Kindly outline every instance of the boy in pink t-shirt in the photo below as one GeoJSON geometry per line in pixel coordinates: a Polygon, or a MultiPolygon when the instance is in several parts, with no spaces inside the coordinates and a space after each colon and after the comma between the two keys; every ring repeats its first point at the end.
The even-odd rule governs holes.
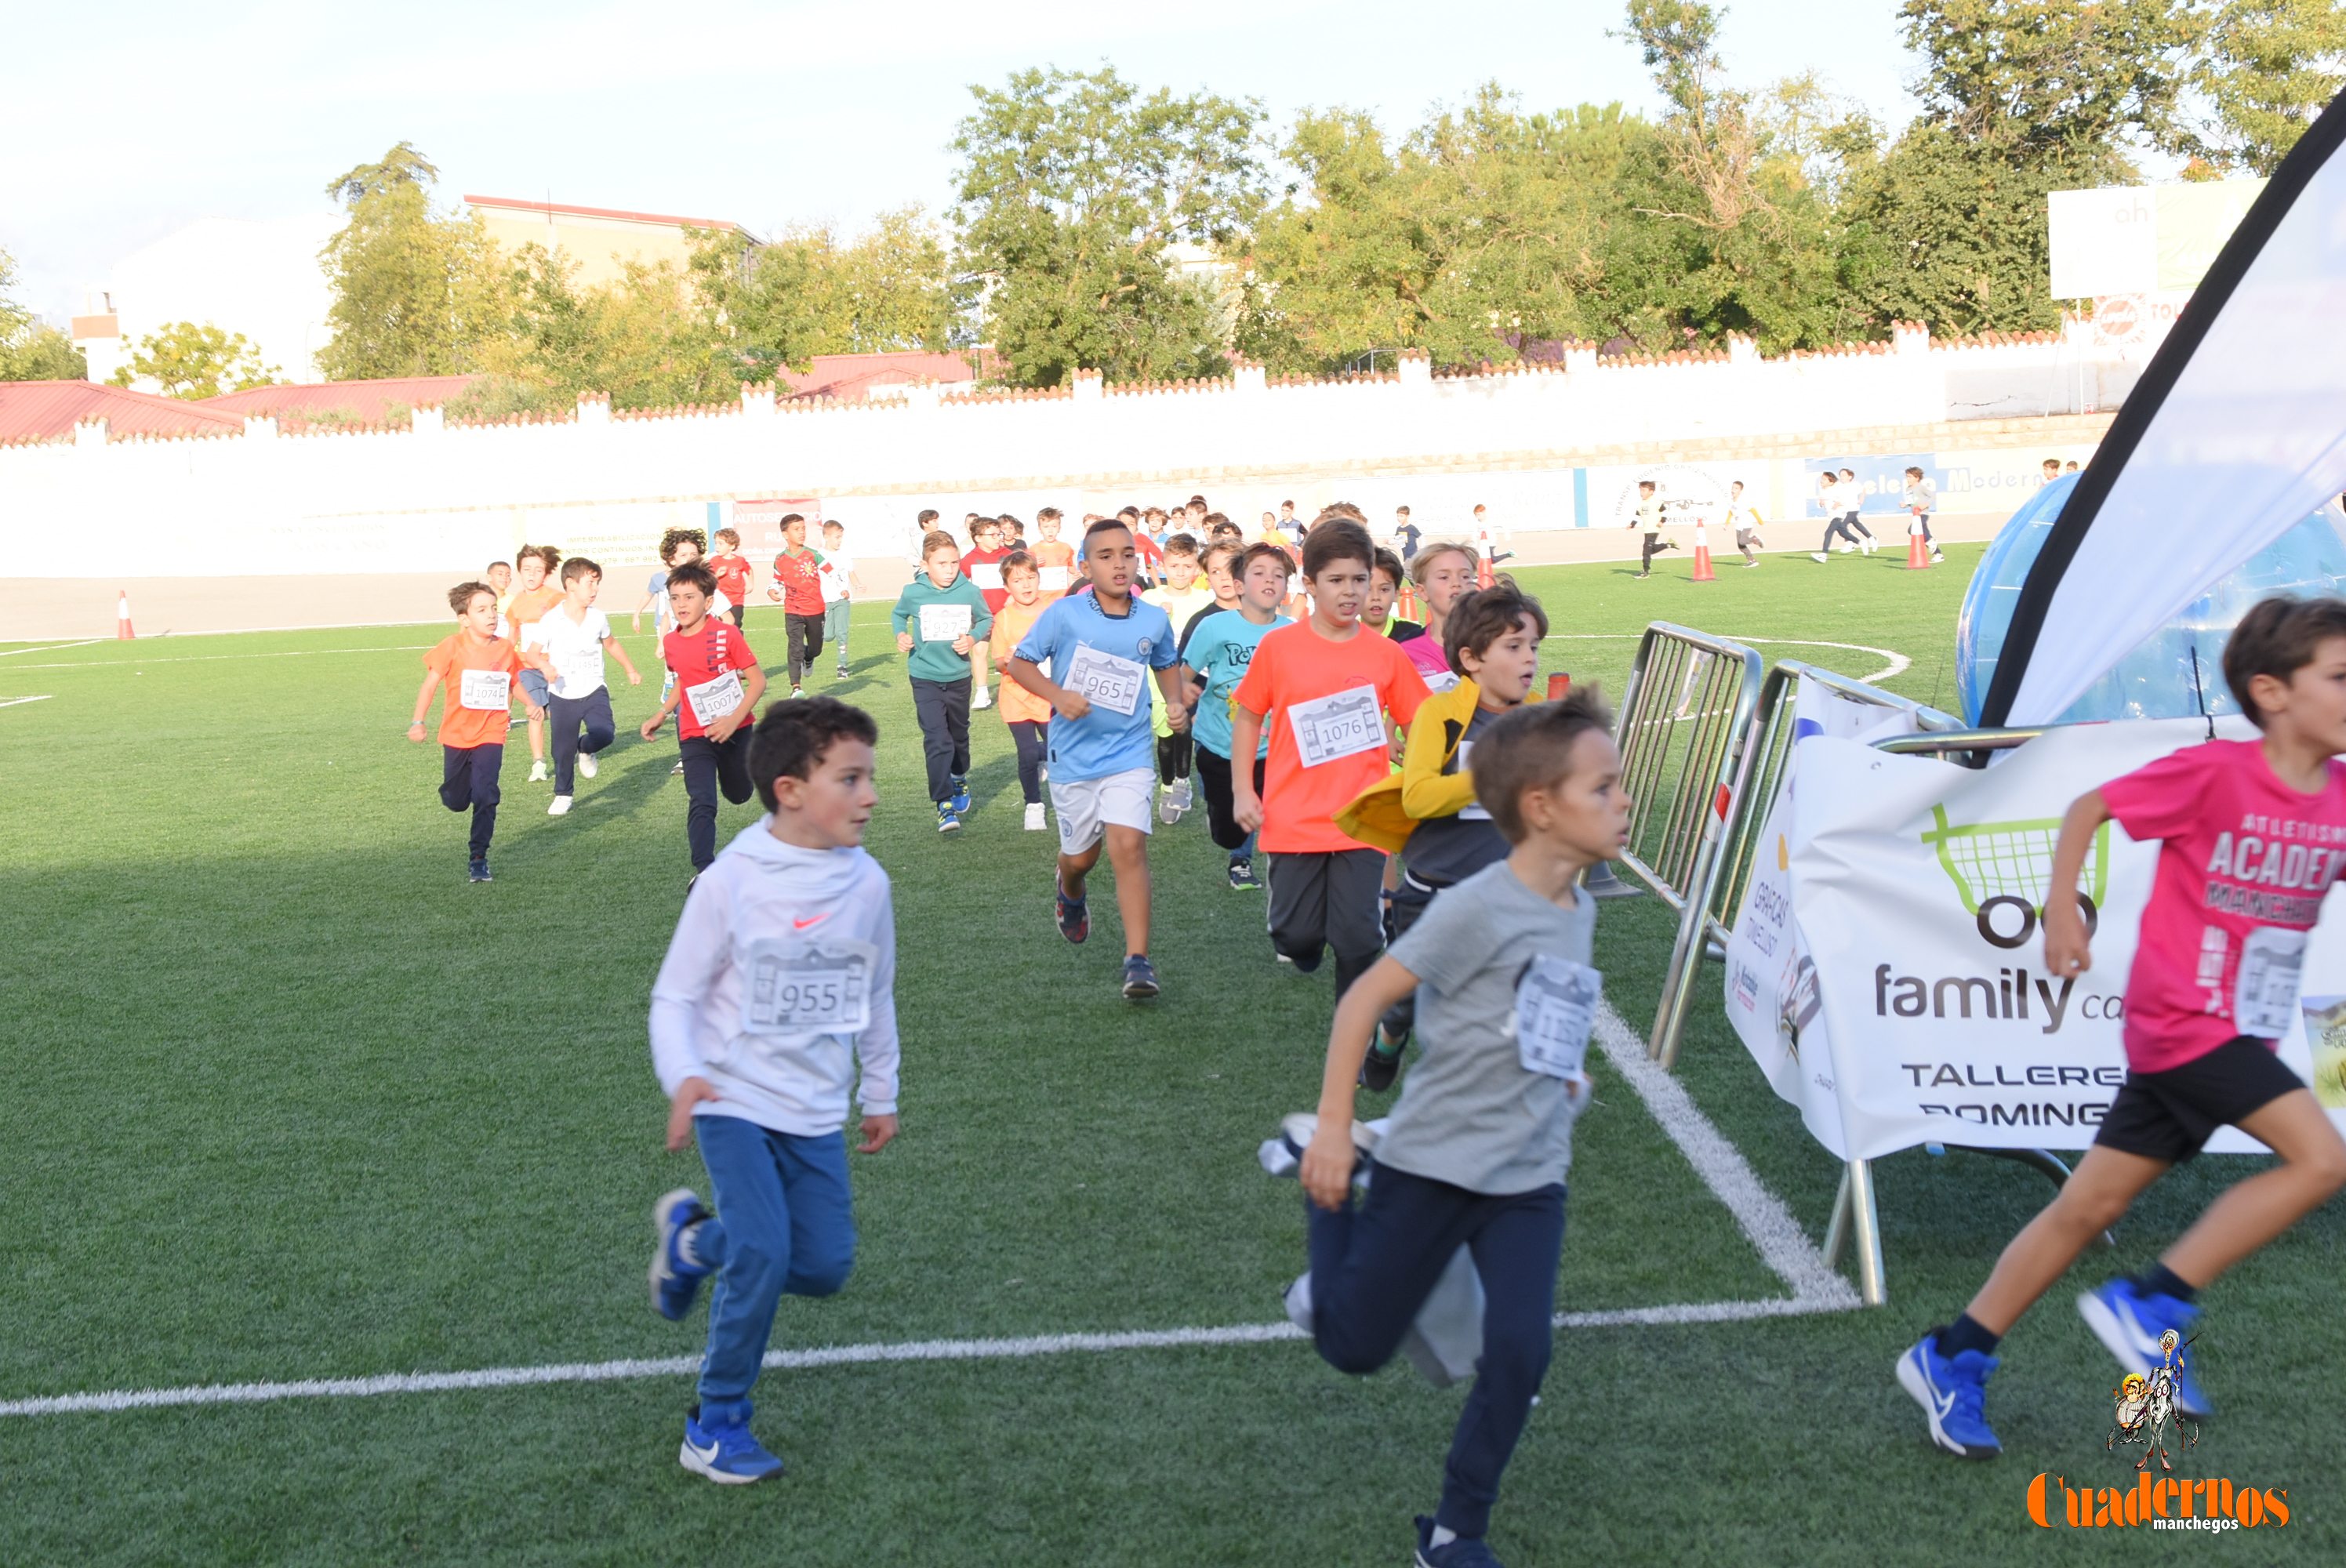
{"type": "Polygon", "coordinates": [[[1910,1347],[1896,1366],[1900,1384],[1923,1406],[1933,1442],[1962,1458],[1991,1458],[2001,1450],[1981,1410],[1994,1347],[2016,1320],[2160,1174],[2194,1156],[2220,1125],[2235,1125],[2271,1148],[2281,1162],[2231,1186],[2140,1277],[2114,1279],[2078,1297],[2079,1312],[2128,1373],[2171,1375],[2175,1410],[2197,1420],[2210,1412],[2185,1359],[2200,1290],[2346,1186],[2346,1146],[2320,1102],[2275,1054],[2294,1011],[2306,936],[2346,859],[2346,600],[2279,597],[2258,603],[2235,629],[2222,657],[2225,680],[2261,738],[2190,746],[2079,798],[2062,820],[2044,918],[2046,969],[2067,980],[2091,968],[2089,938],[2076,888],[2093,837],[2106,820],[2162,847],[2124,999],[2127,1074],[2093,1145],[2055,1198],[2006,1248],[1964,1316],[1910,1347]]]}

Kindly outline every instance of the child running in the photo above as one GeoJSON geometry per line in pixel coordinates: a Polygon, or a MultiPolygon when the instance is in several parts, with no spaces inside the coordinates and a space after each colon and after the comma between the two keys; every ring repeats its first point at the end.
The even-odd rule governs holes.
{"type": "Polygon", "coordinates": [[[1063,513],[1056,507],[1046,507],[1037,512],[1035,523],[1038,541],[1029,550],[1037,564],[1042,591],[1055,596],[1064,593],[1072,585],[1075,549],[1059,538],[1063,524],[1063,513]]]}
{"type": "MultiPolygon", "coordinates": [[[[1393,853],[1403,871],[1391,903],[1394,941],[1411,930],[1437,895],[1505,858],[1509,844],[1477,799],[1470,761],[1477,744],[1501,718],[1524,705],[1531,693],[1548,623],[1541,606],[1508,583],[1458,598],[1445,622],[1453,679],[1420,707],[1410,728],[1401,775],[1379,782],[1340,815],[1339,823],[1350,834],[1393,853]]],[[[1379,1094],[1391,1088],[1413,1025],[1414,998],[1404,996],[1380,1021],[1375,1043],[1362,1065],[1362,1085],[1379,1094]]]]}
{"type": "Polygon", "coordinates": [[[1394,626],[1394,608],[1407,571],[1398,555],[1388,547],[1377,546],[1374,551],[1370,592],[1361,616],[1362,626],[1380,636],[1390,636],[1394,626]]]}
{"type": "MultiPolygon", "coordinates": [[[[962,559],[962,571],[982,592],[989,616],[998,615],[1005,599],[999,565],[1009,553],[1001,543],[1001,524],[997,518],[973,516],[968,526],[973,547],[962,559]]],[[[993,701],[989,691],[990,649],[984,642],[979,642],[973,663],[973,708],[984,709],[993,701]]]]}
{"type": "MultiPolygon", "coordinates": [[[[1191,535],[1182,533],[1170,535],[1163,544],[1163,580],[1142,596],[1164,610],[1179,643],[1179,631],[1216,603],[1216,591],[1202,573],[1198,542],[1191,535]]],[[[1158,804],[1159,819],[1168,825],[1177,822],[1193,803],[1193,740],[1187,729],[1177,730],[1170,725],[1166,702],[1151,687],[1151,721],[1161,793],[1158,804]]]]}
{"type": "Polygon", "coordinates": [[[1731,483],[1725,522],[1731,530],[1735,546],[1744,556],[1747,568],[1758,566],[1755,549],[1765,548],[1757,533],[1762,523],[1760,516],[1745,497],[1745,484],[1739,480],[1731,483]]]}
{"type": "Polygon", "coordinates": [[[1448,617],[1460,597],[1474,588],[1479,561],[1472,546],[1454,542],[1438,542],[1423,547],[1411,565],[1411,575],[1419,591],[1423,629],[1419,636],[1402,641],[1401,646],[1433,693],[1444,691],[1461,678],[1454,667],[1446,639],[1448,617]]]}
{"type": "Polygon", "coordinates": [[[658,1199],[649,1281],[654,1308],[672,1321],[687,1316],[702,1279],[716,1275],[695,1404],[688,1414],[678,1461],[717,1483],[746,1484],[780,1474],[784,1465],[751,1435],[752,1398],[780,1296],[829,1297],[844,1286],[856,1253],[844,1134],[853,1060],[860,1068],[860,1154],[877,1154],[897,1135],[900,1047],[894,1000],[895,943],[890,879],[861,845],[873,808],[874,721],[860,709],[821,697],[774,705],[753,733],[750,773],[768,815],[736,837],[688,896],[653,990],[649,1025],[656,1074],[669,1102],[665,1146],[673,1153],[698,1140],[713,1194],[714,1213],[688,1187],[658,1199]]]}
{"type": "MultiPolygon", "coordinates": [[[[1018,776],[1025,805],[1024,826],[1028,832],[1047,829],[1042,777],[1047,751],[1047,735],[1052,711],[1049,702],[1006,678],[997,705],[1016,752],[1018,776]]],[[[1043,592],[1038,566],[1028,551],[1014,551],[999,564],[1006,592],[1002,612],[994,618],[989,639],[994,667],[1007,672],[1016,647],[1058,594],[1043,592]]]]}
{"type": "Polygon", "coordinates": [[[565,561],[559,573],[566,598],[530,627],[523,650],[542,653],[553,671],[549,706],[556,793],[546,814],[563,817],[573,808],[574,772],[593,779],[597,771],[597,754],[611,744],[617,732],[602,662],[606,652],[616,657],[634,686],[642,678],[612,630],[605,613],[595,607],[603,575],[597,563],[580,555],[565,561]]]}
{"type": "MultiPolygon", "coordinates": [[[[1982,1408],[1998,1340],[2154,1180],[2194,1157],[2218,1127],[2234,1125],[2270,1148],[2280,1162],[2232,1186],[2142,1275],[2109,1280],[2077,1298],[2079,1312],[2127,1372],[2147,1374],[2164,1365],[2160,1339],[2171,1329],[2186,1344],[2199,1315],[2197,1295],[2346,1186],[2346,1146],[2318,1099],[2275,1054],[2293,1019],[2307,934],[2346,855],[2346,600],[2272,597],[2255,605],[2230,635],[2221,658],[2227,684],[2261,738],[2191,745],[2084,795],[2067,809],[2056,842],[2044,920],[2045,968],[2065,983],[2091,969],[2090,934],[2076,893],[2083,862],[2106,820],[2161,849],[2122,1006],[2127,1071],[2088,1150],[2053,1201],[2005,1248],[1986,1282],[1954,1323],[1927,1334],[1898,1359],[1897,1380],[1923,1408],[1931,1441],[1955,1456],[1985,1460],[2002,1451],[1982,1408]]],[[[2212,1413],[2194,1375],[2178,1367],[2174,1405],[2193,1420],[2212,1413]]]]}
{"type": "MultiPolygon", "coordinates": [[[[503,617],[507,635],[518,647],[525,644],[532,625],[564,599],[564,590],[550,578],[561,559],[561,551],[551,546],[524,545],[515,558],[518,582],[503,617]]],[[[520,673],[520,685],[529,705],[538,711],[528,721],[527,736],[533,762],[528,782],[545,781],[549,776],[546,760],[546,730],[543,714],[550,698],[546,675],[536,667],[525,665],[520,673]]]]}
{"type": "Polygon", "coordinates": [[[802,696],[803,677],[821,652],[826,610],[821,575],[821,557],[806,545],[806,519],[795,512],[781,518],[783,547],[773,562],[774,586],[769,589],[770,599],[781,601],[786,616],[788,663],[791,698],[802,696]]]}
{"type": "Polygon", "coordinates": [[[1204,579],[1212,594],[1211,601],[1194,612],[1186,622],[1176,626],[1183,648],[1202,623],[1219,612],[1239,608],[1241,588],[1234,568],[1245,547],[1242,543],[1219,542],[1207,547],[1200,555],[1204,579]]]}
{"type": "MultiPolygon", "coordinates": [[[[1260,888],[1252,864],[1254,834],[1237,823],[1233,789],[1231,698],[1263,637],[1275,628],[1293,624],[1278,612],[1288,594],[1293,565],[1281,545],[1257,542],[1239,554],[1237,602],[1230,609],[1208,611],[1185,637],[1182,647],[1184,675],[1193,695],[1192,731],[1197,746],[1197,771],[1203,783],[1210,837],[1228,856],[1227,881],[1234,891],[1260,888]]],[[[1249,772],[1254,793],[1261,795],[1270,741],[1266,736],[1257,743],[1249,772]]]]}
{"type": "Polygon", "coordinates": [[[1423,1568],[1498,1568],[1484,1541],[1500,1483],[1549,1366],[1573,1127],[1592,1090],[1583,1062],[1603,983],[1591,964],[1595,900],[1576,885],[1586,868],[1623,849],[1629,810],[1604,708],[1585,687],[1560,702],[1520,708],[1494,723],[1474,777],[1477,797],[1511,846],[1507,856],[1434,901],[1423,920],[1341,998],[1331,1026],[1317,1118],[1290,1118],[1288,1138],[1302,1144],[1310,1271],[1290,1305],[1308,1316],[1317,1351],[1338,1370],[1365,1375],[1390,1360],[1460,1247],[1467,1248],[1484,1297],[1475,1382],[1456,1424],[1436,1512],[1416,1519],[1416,1563],[1423,1568]],[[1425,1050],[1374,1149],[1365,1203],[1352,1197],[1356,1140],[1368,1141],[1352,1118],[1356,1078],[1379,1014],[1413,993],[1425,1050]]]}
{"type": "Polygon", "coordinates": [[[929,796],[936,807],[938,831],[957,832],[972,803],[967,789],[973,650],[989,635],[993,617],[980,587],[962,573],[960,552],[952,536],[941,530],[929,533],[923,544],[923,572],[904,587],[891,615],[899,651],[909,656],[907,668],[924,750],[929,796]]]}
{"type": "MultiPolygon", "coordinates": [[[[449,811],[472,811],[468,874],[474,883],[493,881],[487,859],[501,796],[498,779],[511,707],[513,677],[527,667],[511,641],[495,635],[498,617],[495,591],[485,583],[469,580],[450,589],[447,599],[458,620],[458,630],[424,653],[425,676],[417,696],[408,739],[420,745],[425,738],[425,718],[435,689],[445,686],[439,738],[444,749],[444,778],[439,798],[449,811]]],[[[545,708],[525,698],[532,725],[543,723],[545,708]]]]}
{"type": "Polygon", "coordinates": [[[663,656],[675,682],[658,710],[640,727],[644,739],[653,739],[670,712],[677,714],[680,770],[686,779],[688,845],[695,879],[714,860],[719,794],[739,805],[752,794],[750,769],[750,721],[765,687],[764,674],[740,629],[712,610],[717,593],[713,573],[697,559],[670,572],[668,593],[676,627],[663,641],[663,656]]]}
{"type": "Polygon", "coordinates": [[[822,637],[836,649],[836,676],[843,679],[851,673],[848,652],[853,596],[864,588],[845,550],[843,524],[831,519],[822,524],[823,548],[819,570],[824,606],[822,637]]]}
{"type": "Polygon", "coordinates": [[[1655,481],[1641,480],[1637,482],[1638,499],[1628,526],[1642,531],[1640,568],[1636,576],[1642,579],[1650,576],[1651,561],[1658,551],[1676,547],[1675,542],[1664,539],[1661,532],[1668,520],[1655,481]]]}
{"type": "Polygon", "coordinates": [[[719,551],[708,558],[707,564],[717,579],[719,596],[729,603],[729,616],[737,628],[744,626],[747,603],[753,585],[754,570],[749,559],[740,554],[740,535],[729,526],[719,529],[713,536],[719,551]]]}
{"type": "Polygon", "coordinates": [[[1155,997],[1161,986],[1148,955],[1151,891],[1147,852],[1153,772],[1149,712],[1141,689],[1153,671],[1177,731],[1186,729],[1188,716],[1172,625],[1163,609],[1133,597],[1138,551],[1131,529],[1122,521],[1100,521],[1086,528],[1082,558],[1092,592],[1062,598],[1049,606],[1015,651],[1007,676],[1056,711],[1047,734],[1050,795],[1061,838],[1054,899],[1056,925],[1068,942],[1080,943],[1087,937],[1086,879],[1105,848],[1114,869],[1126,942],[1121,989],[1127,1000],[1155,997]]]}
{"type": "Polygon", "coordinates": [[[1335,993],[1340,997],[1375,960],[1383,943],[1378,895],[1386,856],[1343,833],[1334,823],[1339,811],[1388,772],[1387,718],[1405,728],[1428,694],[1424,683],[1397,644],[1368,632],[1359,618],[1369,594],[1374,552],[1365,526],[1347,517],[1323,514],[1304,538],[1303,569],[1313,604],[1309,618],[1264,636],[1233,696],[1231,757],[1252,756],[1265,733],[1270,737],[1262,792],[1246,770],[1232,769],[1233,818],[1238,828],[1259,835],[1269,863],[1269,930],[1275,952],[1306,974],[1319,968],[1324,946],[1335,954],[1335,993]]]}

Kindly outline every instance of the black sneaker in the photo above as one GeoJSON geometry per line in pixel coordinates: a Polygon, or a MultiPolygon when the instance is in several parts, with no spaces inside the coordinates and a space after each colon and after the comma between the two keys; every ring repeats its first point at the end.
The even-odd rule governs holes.
{"type": "Polygon", "coordinates": [[[1126,958],[1123,970],[1122,994],[1127,999],[1146,999],[1157,996],[1160,990],[1158,979],[1149,960],[1145,955],[1132,954],[1126,958]]]}
{"type": "Polygon", "coordinates": [[[1234,891],[1258,890],[1261,885],[1255,876],[1251,858],[1236,858],[1229,862],[1229,885],[1234,891]]]}
{"type": "Polygon", "coordinates": [[[1362,1064],[1358,1080],[1360,1086],[1376,1094],[1390,1090],[1398,1074],[1402,1054],[1407,1044],[1407,1036],[1389,1044],[1381,1025],[1362,1064]]]}
{"type": "Polygon", "coordinates": [[[1069,942],[1078,944],[1085,942],[1088,933],[1087,907],[1085,900],[1068,898],[1055,878],[1055,916],[1058,930],[1069,942]]]}
{"type": "Polygon", "coordinates": [[[469,881],[475,883],[491,882],[493,879],[486,857],[476,857],[470,860],[468,866],[469,881]]]}

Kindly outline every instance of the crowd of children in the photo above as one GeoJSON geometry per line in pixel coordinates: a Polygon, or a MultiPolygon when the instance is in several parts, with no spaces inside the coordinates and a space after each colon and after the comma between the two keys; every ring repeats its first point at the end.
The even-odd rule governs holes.
{"type": "MultiPolygon", "coordinates": [[[[1146,514],[1089,518],[1071,545],[1060,514],[964,520],[971,549],[934,526],[892,610],[940,831],[958,831],[970,812],[971,714],[994,668],[1028,831],[1057,824],[1052,918],[1071,944],[1089,937],[1089,879],[1108,860],[1123,934],[1120,993],[1142,1001],[1163,987],[1150,952],[1152,819],[1177,822],[1198,790],[1232,890],[1266,887],[1271,956],[1307,975],[1332,956],[1333,1009],[1315,1114],[1287,1118],[1264,1163],[1300,1176],[1308,1265],[1288,1304],[1331,1366],[1365,1374],[1423,1335],[1469,1277],[1472,1389],[1415,1550],[1423,1568],[1488,1568],[1491,1511],[1547,1369],[1574,1126],[1592,1091],[1584,1056],[1600,1002],[1591,881],[1626,844],[1630,809],[1602,701],[1589,689],[1544,702],[1534,688],[1549,615],[1467,542],[1412,538],[1409,560],[1377,545],[1355,508],[1330,507],[1292,542],[1274,514],[1253,542],[1198,498],[1150,552],[1146,514]],[[1361,1124],[1357,1100],[1401,1083],[1387,1119],[1361,1124]]],[[[876,801],[872,718],[801,687],[828,639],[843,648],[855,582],[830,526],[820,555],[790,517],[769,596],[784,606],[793,692],[757,718],[766,677],[744,635],[737,536],[706,562],[690,530],[664,537],[656,604],[668,681],[644,738],[676,717],[694,881],[653,993],[649,1031],[672,1151],[698,1141],[715,1202],[682,1187],[658,1200],[650,1290],[660,1313],[680,1319],[712,1278],[706,1351],[678,1460],[716,1481],[759,1481],[782,1467],[750,1432],[751,1395],[780,1295],[836,1292],[854,1260],[845,1133],[852,1094],[862,1108],[860,1151],[873,1155],[897,1135],[896,950],[887,875],[861,846],[876,801]],[[756,795],[766,814],[718,851],[718,802],[756,795]]],[[[2229,1124],[2263,1139],[2281,1162],[2234,1187],[2150,1269],[2080,1298],[2087,1324],[2129,1366],[2195,1325],[2200,1289],[2346,1185],[2346,1142],[2271,1048],[2286,1010],[2234,974],[2300,951],[2320,901],[2217,897],[2254,872],[2218,868],[2217,835],[2253,817],[2308,843],[2346,840],[2346,603],[2274,600],[2257,607],[2225,648],[2225,676],[2261,739],[2194,747],[2080,799],[2063,824],[2044,921],[2048,968],[2074,977],[2091,963],[2075,871],[2102,821],[2165,845],[2125,1008],[2128,1074],[2094,1148],[2054,1204],[2014,1242],[1965,1313],[1910,1348],[1896,1366],[1938,1446],[1972,1458],[1998,1451],[1982,1404],[1998,1339],[2145,1186],[2229,1124]]],[[[597,604],[600,567],[530,545],[513,566],[450,590],[458,629],[426,653],[411,739],[442,692],[443,804],[470,816],[469,875],[486,881],[511,702],[521,697],[536,752],[551,737],[557,816],[616,733],[603,660],[641,678],[597,604]]],[[[2204,1417],[2208,1398],[2178,1370],[2178,1408],[2204,1417]]]]}

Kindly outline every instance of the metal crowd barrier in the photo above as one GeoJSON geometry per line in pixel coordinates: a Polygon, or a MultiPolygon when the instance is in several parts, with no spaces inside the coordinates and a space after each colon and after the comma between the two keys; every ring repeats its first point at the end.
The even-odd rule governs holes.
{"type": "Polygon", "coordinates": [[[1764,677],[1761,656],[1739,644],[1672,623],[1649,624],[1636,654],[1617,718],[1616,738],[1632,805],[1628,843],[1619,861],[1679,912],[1678,927],[1647,1052],[1667,1064],[1674,1061],[1709,931],[1724,826],[1732,815],[1742,750],[1764,677]]]}

